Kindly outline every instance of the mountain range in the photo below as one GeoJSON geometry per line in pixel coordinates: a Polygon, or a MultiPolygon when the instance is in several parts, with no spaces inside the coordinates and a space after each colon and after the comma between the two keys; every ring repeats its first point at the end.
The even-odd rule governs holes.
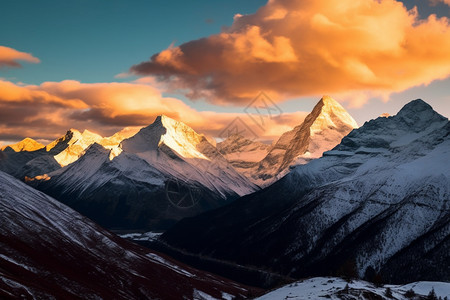
{"type": "Polygon", "coordinates": [[[448,285],[433,281],[450,281],[450,164],[450,122],[421,100],[414,100],[406,105],[394,116],[385,115],[367,122],[360,128],[340,104],[325,95],[305,119],[270,145],[235,134],[216,144],[183,123],[162,115],[147,127],[127,128],[109,137],[103,137],[88,130],[82,132],[72,129],[46,146],[28,138],[0,149],[0,298],[101,298],[225,299],[254,297],[262,291],[186,266],[191,263],[205,270],[227,269],[222,274],[239,281],[266,288],[295,279],[313,277],[281,288],[262,297],[321,297],[325,295],[345,299],[385,299],[388,287],[395,299],[405,299],[405,289],[410,288],[423,296],[430,287],[436,286],[440,295],[445,295],[448,285]],[[142,248],[111,233],[100,226],[125,232],[159,231],[164,234],[145,243],[149,248],[142,248]],[[323,276],[364,279],[375,283],[356,281],[345,286],[341,279],[323,276]],[[380,282],[402,284],[415,282],[408,285],[379,287],[380,282]]]}
{"type": "Polygon", "coordinates": [[[450,164],[450,124],[448,119],[438,114],[422,100],[415,100],[403,107],[395,116],[378,118],[365,123],[361,128],[354,130],[344,137],[339,145],[324,153],[322,157],[296,167],[287,175],[267,188],[244,197],[225,207],[191,218],[182,220],[173,228],[163,234],[161,238],[164,243],[190,253],[264,268],[296,278],[350,273],[357,277],[369,279],[379,277],[388,282],[409,282],[419,280],[435,280],[450,281],[450,256],[448,251],[450,244],[450,164]]]}
{"type": "Polygon", "coordinates": [[[94,143],[98,143],[109,149],[115,149],[122,140],[135,134],[138,129],[134,128],[126,128],[110,137],[104,138],[86,129],[83,133],[75,129],[68,130],[66,134],[45,146],[37,142],[30,138],[25,139],[16,144],[3,147],[0,153],[0,170],[12,175],[22,180],[49,173],[59,169],[77,160],[84,152],[88,147],[94,143]]]}
{"type": "Polygon", "coordinates": [[[130,138],[122,140],[118,147],[109,150],[97,143],[91,144],[80,158],[64,167],[44,175],[27,180],[29,184],[58,199],[107,228],[164,230],[183,217],[192,216],[209,209],[216,208],[244,195],[259,189],[236,171],[205,138],[183,123],[161,115],[150,125],[142,129],[130,138]]]}
{"type": "MultiPolygon", "coordinates": [[[[17,152],[10,147],[1,154],[0,169],[22,180],[54,197],[107,228],[142,230],[165,230],[184,217],[190,217],[205,211],[225,205],[242,196],[252,193],[269,184],[288,172],[289,167],[297,163],[304,163],[336,145],[344,135],[356,126],[355,122],[335,100],[325,95],[305,121],[284,135],[272,146],[233,135],[215,147],[208,139],[185,124],[165,116],[160,116],[150,125],[142,129],[127,128],[111,137],[105,138],[87,130],[82,133],[74,129],[69,130],[65,135],[46,146],[33,151],[33,147],[24,148],[16,145],[17,152]]],[[[36,144],[27,138],[29,145],[36,144]]]]}
{"type": "Polygon", "coordinates": [[[345,136],[358,126],[356,122],[340,104],[329,96],[323,96],[302,123],[281,135],[279,139],[270,147],[266,145],[240,137],[233,136],[218,144],[218,150],[227,157],[235,168],[245,175],[253,182],[262,187],[268,186],[288,173],[290,168],[300,164],[304,164],[313,159],[321,157],[323,152],[331,149],[337,145],[342,139],[345,136]]]}

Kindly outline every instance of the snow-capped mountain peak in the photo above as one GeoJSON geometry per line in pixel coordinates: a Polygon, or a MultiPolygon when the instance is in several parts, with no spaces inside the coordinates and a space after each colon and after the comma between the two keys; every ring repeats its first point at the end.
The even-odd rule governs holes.
{"type": "Polygon", "coordinates": [[[335,100],[329,96],[323,96],[321,100],[317,104],[314,108],[310,115],[309,114],[305,120],[305,125],[309,127],[312,135],[319,132],[323,131],[325,129],[332,127],[338,130],[343,129],[343,127],[348,127],[357,128],[358,126],[356,122],[344,108],[335,100]]]}
{"type": "Polygon", "coordinates": [[[248,194],[259,188],[238,173],[207,139],[185,124],[164,116],[159,116],[154,122],[131,137],[122,141],[117,147],[103,147],[100,141],[93,144],[84,151],[77,142],[69,146],[67,153],[75,156],[79,152],[71,153],[70,149],[81,150],[79,158],[71,164],[50,173],[42,180],[36,180],[30,183],[56,197],[65,199],[67,204],[81,211],[104,226],[110,226],[128,228],[166,228],[175,221],[209,209],[216,208],[240,196],[248,194]],[[143,201],[150,198],[153,201],[143,201]],[[111,208],[105,209],[105,205],[111,208]]]}
{"type": "MultiPolygon", "coordinates": [[[[58,145],[62,143],[67,145],[67,147],[56,155],[54,157],[57,162],[62,166],[65,166],[77,160],[87,147],[97,142],[100,142],[103,138],[103,137],[90,131],[86,129],[83,133],[75,129],[70,129],[65,136],[57,140],[53,148],[57,147],[58,145]]],[[[52,147],[47,150],[52,149],[52,147]]]]}
{"type": "Polygon", "coordinates": [[[27,151],[33,151],[38,150],[44,147],[44,145],[30,138],[26,138],[21,141],[15,144],[7,145],[1,148],[0,149],[2,151],[7,150],[5,149],[10,148],[16,152],[27,151]]]}
{"type": "Polygon", "coordinates": [[[180,122],[163,115],[157,117],[152,124],[142,129],[134,136],[122,142],[122,147],[125,151],[133,153],[140,153],[158,149],[164,148],[164,145],[175,151],[181,156],[185,158],[195,158],[208,159],[205,155],[198,150],[196,146],[203,142],[207,142],[205,137],[195,132],[192,128],[181,122],[180,122]]]}
{"type": "Polygon", "coordinates": [[[204,136],[197,133],[190,127],[182,122],[175,120],[163,115],[157,117],[152,124],[140,130],[137,134],[130,138],[123,141],[121,147],[124,152],[135,154],[162,172],[170,177],[180,178],[184,181],[190,181],[199,183],[204,186],[223,195],[227,194],[231,191],[239,195],[243,195],[253,191],[257,188],[243,176],[239,174],[204,136]]]}
{"type": "Polygon", "coordinates": [[[435,111],[434,111],[432,107],[421,99],[417,99],[410,102],[403,107],[398,113],[396,117],[400,119],[417,132],[425,129],[432,123],[445,121],[447,119],[435,111]]]}
{"type": "Polygon", "coordinates": [[[81,135],[81,133],[77,130],[72,128],[67,131],[65,135],[55,140],[46,146],[46,151],[49,152],[53,150],[53,151],[58,153],[64,149],[72,140],[77,140],[81,135]]]}
{"type": "Polygon", "coordinates": [[[285,175],[290,166],[306,163],[312,159],[321,157],[324,152],[334,148],[342,139],[346,135],[358,126],[356,122],[344,108],[335,100],[328,96],[323,96],[309,115],[305,118],[304,122],[293,129],[283,134],[275,144],[267,156],[260,162],[256,172],[252,177],[258,185],[264,186],[285,175]]]}

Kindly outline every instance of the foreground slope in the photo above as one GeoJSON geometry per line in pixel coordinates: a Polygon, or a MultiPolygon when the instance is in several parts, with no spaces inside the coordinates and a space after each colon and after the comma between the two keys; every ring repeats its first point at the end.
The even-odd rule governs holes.
{"type": "Polygon", "coordinates": [[[89,220],[57,201],[0,171],[0,299],[21,298],[49,299],[53,297],[60,299],[190,299],[197,295],[209,295],[219,299],[225,294],[246,296],[249,290],[234,283],[196,270],[176,262],[159,254],[136,246],[104,230],[89,220]]]}
{"type": "Polygon", "coordinates": [[[238,200],[230,206],[183,221],[162,236],[162,240],[173,246],[204,255],[269,268],[275,271],[297,277],[331,275],[345,271],[350,265],[357,275],[371,279],[378,273],[384,280],[394,282],[408,282],[420,280],[450,281],[450,201],[450,125],[448,120],[437,113],[427,104],[420,99],[409,103],[394,117],[376,119],[353,131],[336,147],[321,158],[297,167],[285,177],[268,188],[238,200]]]}
{"type": "Polygon", "coordinates": [[[31,185],[63,202],[107,228],[142,230],[165,230],[183,217],[188,217],[223,205],[239,197],[253,191],[258,188],[237,172],[207,140],[186,125],[161,115],[153,123],[130,138],[123,141],[119,147],[109,150],[98,144],[91,145],[79,159],[66,167],[28,181],[31,185]]]}

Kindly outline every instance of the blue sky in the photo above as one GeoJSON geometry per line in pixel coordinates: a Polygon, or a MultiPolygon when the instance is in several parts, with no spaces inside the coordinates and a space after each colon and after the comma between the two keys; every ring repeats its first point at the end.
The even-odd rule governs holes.
{"type": "Polygon", "coordinates": [[[153,54],[165,49],[172,43],[178,44],[220,32],[222,27],[231,25],[235,13],[250,14],[266,2],[261,0],[197,1],[153,1],[139,0],[133,1],[101,0],[58,1],[54,0],[30,1],[17,0],[0,2],[0,8],[3,13],[0,19],[0,44],[30,53],[41,59],[41,64],[29,65],[25,68],[5,71],[1,76],[32,84],[38,84],[44,81],[58,81],[66,79],[73,79],[88,83],[97,82],[117,81],[114,75],[128,70],[130,66],[147,59],[153,54]]]}

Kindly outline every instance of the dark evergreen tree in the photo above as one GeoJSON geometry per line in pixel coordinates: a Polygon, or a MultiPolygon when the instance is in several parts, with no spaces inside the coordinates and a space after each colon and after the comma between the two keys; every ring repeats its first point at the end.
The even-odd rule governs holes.
{"type": "Polygon", "coordinates": [[[426,298],[428,300],[438,300],[437,296],[434,290],[434,288],[431,289],[433,290],[431,290],[426,298]]]}
{"type": "Polygon", "coordinates": [[[414,290],[410,289],[411,290],[406,291],[404,295],[408,298],[411,299],[416,296],[416,292],[415,294],[414,290]]]}
{"type": "Polygon", "coordinates": [[[389,288],[386,288],[385,292],[385,296],[389,298],[392,298],[393,296],[391,288],[387,287],[389,288]]]}

